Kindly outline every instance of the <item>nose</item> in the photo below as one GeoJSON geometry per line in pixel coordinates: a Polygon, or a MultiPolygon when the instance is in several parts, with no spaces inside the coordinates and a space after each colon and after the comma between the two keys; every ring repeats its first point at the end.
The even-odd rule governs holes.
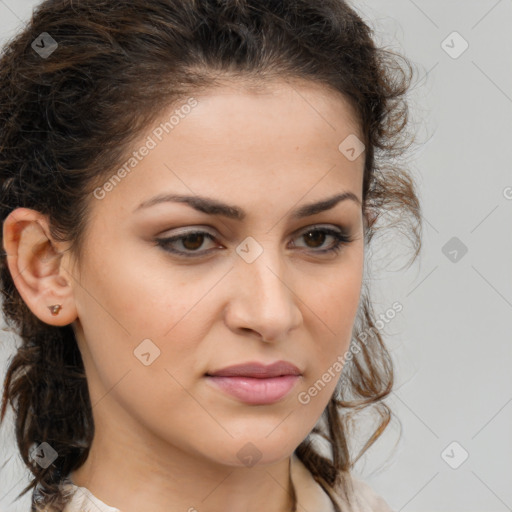
{"type": "Polygon", "coordinates": [[[225,319],[230,329],[238,334],[242,331],[251,331],[257,334],[263,341],[273,342],[285,339],[293,329],[297,328],[302,323],[302,314],[299,307],[301,301],[294,291],[294,283],[290,272],[286,272],[286,266],[281,258],[270,256],[270,250],[266,249],[257,259],[249,263],[242,258],[238,258],[235,263],[235,268],[231,273],[232,291],[225,319]]]}

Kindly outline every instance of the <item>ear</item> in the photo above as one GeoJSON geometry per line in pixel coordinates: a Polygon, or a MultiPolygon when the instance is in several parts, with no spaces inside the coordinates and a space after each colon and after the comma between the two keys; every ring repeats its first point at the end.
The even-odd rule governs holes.
{"type": "Polygon", "coordinates": [[[47,324],[58,326],[63,326],[72,323],[77,317],[77,313],[71,284],[73,279],[67,268],[70,264],[69,253],[65,252],[64,243],[56,241],[51,237],[47,217],[39,212],[25,208],[17,208],[8,215],[3,224],[3,241],[4,249],[7,255],[7,264],[15,285],[22,298],[34,315],[47,324]],[[53,315],[49,307],[57,304],[62,305],[58,315],[53,315]]]}

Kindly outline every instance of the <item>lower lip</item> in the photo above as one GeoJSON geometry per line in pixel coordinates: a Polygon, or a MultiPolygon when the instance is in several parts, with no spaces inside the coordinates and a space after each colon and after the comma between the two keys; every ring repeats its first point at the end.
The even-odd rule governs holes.
{"type": "Polygon", "coordinates": [[[238,377],[225,377],[207,376],[208,380],[214,383],[225,392],[248,404],[257,405],[261,405],[274,403],[286,396],[299,380],[300,376],[294,375],[286,375],[278,377],[264,378],[238,377]]]}

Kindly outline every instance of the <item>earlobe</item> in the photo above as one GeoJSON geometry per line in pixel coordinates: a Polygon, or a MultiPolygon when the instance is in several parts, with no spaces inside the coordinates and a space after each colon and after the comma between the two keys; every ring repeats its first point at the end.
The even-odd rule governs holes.
{"type": "Polygon", "coordinates": [[[59,245],[51,236],[47,217],[39,212],[25,208],[17,208],[8,215],[3,224],[3,243],[7,259],[7,264],[15,285],[22,298],[33,313],[42,321],[48,324],[58,326],[68,325],[76,319],[77,315],[72,286],[68,278],[69,272],[66,267],[67,260],[58,249],[59,245]]]}

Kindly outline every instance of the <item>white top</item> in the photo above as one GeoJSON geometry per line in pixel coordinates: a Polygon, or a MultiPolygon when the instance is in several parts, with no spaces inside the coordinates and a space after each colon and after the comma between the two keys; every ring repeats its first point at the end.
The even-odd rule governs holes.
{"type": "MultiPolygon", "coordinates": [[[[323,489],[314,479],[311,473],[294,453],[291,459],[291,476],[297,496],[297,511],[334,512],[334,508],[330,499],[323,489]]],[[[96,497],[85,487],[79,487],[69,481],[63,485],[63,489],[74,494],[62,512],[121,512],[120,509],[108,505],[96,497]]],[[[393,512],[387,503],[371,489],[369,485],[361,480],[351,477],[354,491],[354,501],[356,505],[349,512],[393,512]]],[[[338,496],[339,503],[343,510],[349,510],[347,503],[338,496]]]]}

